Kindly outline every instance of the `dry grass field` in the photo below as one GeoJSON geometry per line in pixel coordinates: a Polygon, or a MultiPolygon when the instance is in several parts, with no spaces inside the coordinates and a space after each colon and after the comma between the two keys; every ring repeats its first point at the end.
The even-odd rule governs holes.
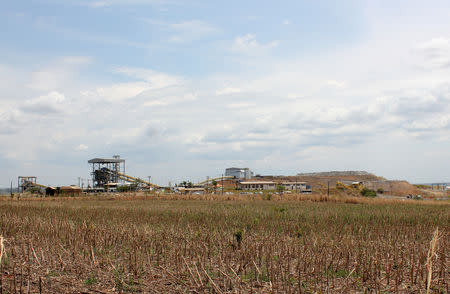
{"type": "Polygon", "coordinates": [[[97,198],[33,199],[8,200],[0,201],[0,234],[3,238],[1,264],[1,293],[280,293],[427,293],[449,293],[450,277],[450,206],[448,202],[403,201],[353,198],[327,198],[323,196],[299,196],[295,195],[266,197],[260,196],[159,196],[101,196],[97,198]]]}

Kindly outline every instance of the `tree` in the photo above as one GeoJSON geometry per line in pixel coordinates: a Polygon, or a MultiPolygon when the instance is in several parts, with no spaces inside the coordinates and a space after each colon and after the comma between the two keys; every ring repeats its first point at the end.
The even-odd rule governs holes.
{"type": "Polygon", "coordinates": [[[189,188],[193,187],[193,183],[192,182],[188,182],[184,181],[180,183],[179,186],[189,188]]]}
{"type": "Polygon", "coordinates": [[[373,190],[367,188],[363,188],[360,193],[361,193],[362,196],[367,197],[376,197],[376,192],[373,190]]]}
{"type": "Polygon", "coordinates": [[[280,185],[277,185],[276,189],[279,194],[282,194],[285,189],[285,187],[284,186],[279,184],[280,185]]]}

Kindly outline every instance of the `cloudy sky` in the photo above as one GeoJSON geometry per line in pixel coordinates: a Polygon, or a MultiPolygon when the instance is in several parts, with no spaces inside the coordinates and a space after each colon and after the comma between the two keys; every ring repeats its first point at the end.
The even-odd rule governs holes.
{"type": "Polygon", "coordinates": [[[290,175],[300,172],[336,170],[366,170],[391,179],[404,179],[414,182],[450,181],[450,1],[385,0],[375,1],[294,0],[290,1],[134,0],[20,0],[3,2],[0,13],[0,186],[7,186],[20,175],[37,175],[40,183],[57,185],[78,183],[77,177],[89,178],[88,159],[118,154],[127,159],[127,173],[142,177],[151,176],[159,184],[184,180],[198,181],[206,176],[219,176],[226,167],[237,166],[249,167],[257,173],[290,175]]]}

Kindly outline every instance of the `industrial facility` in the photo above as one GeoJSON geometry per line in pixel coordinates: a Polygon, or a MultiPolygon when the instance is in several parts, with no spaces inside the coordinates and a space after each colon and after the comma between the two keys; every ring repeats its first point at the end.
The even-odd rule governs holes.
{"type": "Polygon", "coordinates": [[[96,191],[116,191],[118,187],[132,185],[138,188],[145,188],[150,189],[160,187],[157,185],[153,184],[148,181],[125,174],[125,159],[121,159],[119,155],[114,155],[113,158],[95,158],[88,161],[91,166],[91,173],[93,186],[87,188],[96,191]]]}
{"type": "Polygon", "coordinates": [[[252,171],[248,168],[239,168],[233,167],[231,168],[227,168],[225,171],[225,176],[229,176],[233,177],[237,179],[251,179],[253,176],[254,175],[252,171]]]}
{"type": "Polygon", "coordinates": [[[29,192],[39,194],[44,194],[47,196],[59,196],[57,195],[66,196],[74,196],[81,195],[82,191],[81,187],[73,186],[67,186],[55,187],[47,186],[37,183],[37,176],[18,176],[18,187],[17,191],[20,193],[29,192]]]}
{"type": "MultiPolygon", "coordinates": [[[[364,171],[335,171],[304,173],[293,175],[267,175],[255,174],[249,167],[226,167],[219,177],[208,177],[204,180],[196,182],[184,181],[163,187],[151,182],[151,177],[147,175],[146,180],[139,177],[129,175],[126,169],[126,160],[118,155],[105,158],[94,158],[87,160],[89,179],[78,177],[78,185],[56,186],[45,185],[34,175],[26,175],[17,177],[17,186],[13,189],[12,183],[7,193],[14,197],[14,193],[47,196],[75,196],[87,194],[110,192],[116,193],[132,191],[141,191],[155,193],[198,194],[248,194],[293,193],[298,194],[323,193],[329,195],[339,195],[366,196],[368,192],[373,197],[410,197],[421,195],[429,195],[442,194],[445,199],[450,195],[449,185],[445,183],[439,183],[412,185],[406,181],[396,180],[389,180],[364,171]]],[[[2,189],[0,193],[5,194],[7,189],[2,189]]]]}
{"type": "Polygon", "coordinates": [[[131,176],[126,173],[126,160],[117,155],[115,155],[110,158],[95,158],[88,160],[90,171],[90,178],[86,187],[82,184],[75,185],[69,186],[55,187],[39,184],[36,176],[18,176],[18,192],[21,193],[27,192],[50,196],[63,195],[75,196],[84,193],[115,192],[130,191],[147,191],[162,190],[184,194],[193,193],[214,193],[219,191],[224,192],[237,191],[241,190],[246,191],[274,191],[278,190],[295,191],[299,193],[311,193],[311,187],[305,182],[295,181],[291,181],[281,178],[258,176],[255,177],[253,172],[248,168],[243,168],[233,167],[225,169],[225,174],[219,177],[211,178],[207,177],[205,181],[195,184],[188,182],[184,182],[179,184],[174,187],[161,187],[150,182],[150,176],[148,181],[142,179],[137,177],[131,176]]]}
{"type": "Polygon", "coordinates": [[[123,187],[122,191],[145,189],[149,190],[160,187],[142,179],[125,174],[125,159],[121,159],[119,155],[115,155],[111,158],[95,158],[87,161],[91,168],[91,186],[89,183],[87,187],[71,186],[54,187],[38,184],[36,176],[18,176],[18,193],[30,192],[38,194],[44,194],[48,196],[63,195],[70,195],[72,196],[79,195],[84,192],[86,193],[99,192],[111,192],[118,191],[118,187],[123,187]]]}

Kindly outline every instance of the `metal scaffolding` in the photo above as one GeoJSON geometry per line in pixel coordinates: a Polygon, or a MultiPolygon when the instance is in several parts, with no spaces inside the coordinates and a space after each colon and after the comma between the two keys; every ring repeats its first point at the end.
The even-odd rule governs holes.
{"type": "Polygon", "coordinates": [[[125,159],[121,159],[119,155],[114,155],[113,158],[95,158],[88,161],[88,163],[92,165],[92,172],[91,172],[93,187],[103,187],[110,183],[118,183],[121,181],[120,174],[125,174],[125,159]]]}
{"type": "Polygon", "coordinates": [[[37,181],[37,177],[35,176],[19,176],[18,179],[18,191],[19,193],[23,193],[25,190],[34,185],[36,185],[37,181]]]}

